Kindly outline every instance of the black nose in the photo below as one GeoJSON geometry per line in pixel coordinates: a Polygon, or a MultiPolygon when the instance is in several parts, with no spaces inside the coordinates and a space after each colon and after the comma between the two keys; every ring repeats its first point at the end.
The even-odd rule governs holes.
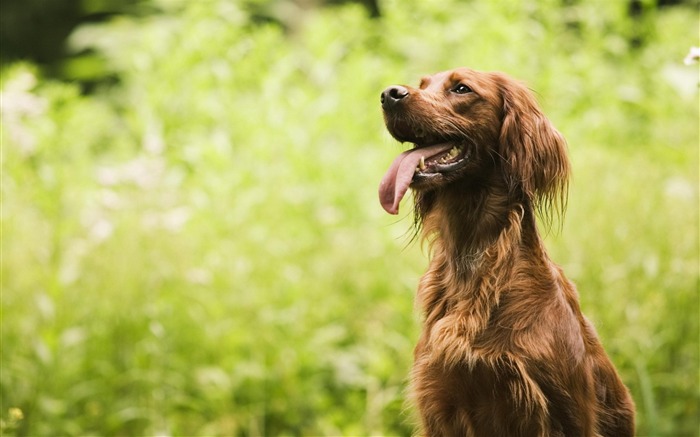
{"type": "Polygon", "coordinates": [[[408,89],[402,86],[396,85],[397,86],[392,86],[384,90],[381,95],[381,100],[382,106],[385,110],[394,106],[403,99],[409,95],[408,89]]]}

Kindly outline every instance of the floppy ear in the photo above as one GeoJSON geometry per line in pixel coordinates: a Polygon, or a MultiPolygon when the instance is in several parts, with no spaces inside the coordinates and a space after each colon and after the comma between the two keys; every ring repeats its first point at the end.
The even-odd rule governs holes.
{"type": "Polygon", "coordinates": [[[503,171],[512,193],[520,192],[530,200],[546,216],[553,212],[563,214],[566,204],[570,167],[565,139],[553,126],[540,110],[534,97],[525,86],[507,78],[503,78],[500,85],[503,102],[503,118],[500,136],[499,153],[503,161],[503,171]]]}

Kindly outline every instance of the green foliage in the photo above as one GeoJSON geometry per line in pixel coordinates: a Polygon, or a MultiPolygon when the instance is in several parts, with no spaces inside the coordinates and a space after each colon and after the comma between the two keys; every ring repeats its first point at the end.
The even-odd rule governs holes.
{"type": "Polygon", "coordinates": [[[698,428],[698,147],[697,69],[680,65],[698,25],[688,10],[654,11],[640,30],[619,1],[561,7],[559,2],[460,2],[386,1],[381,20],[369,20],[361,7],[312,10],[291,34],[272,24],[256,24],[234,2],[173,2],[169,14],[80,28],[71,38],[75,48],[96,48],[121,81],[86,98],[75,85],[42,79],[30,65],[16,64],[2,71],[2,371],[0,375],[3,434],[20,435],[410,435],[414,423],[404,397],[418,323],[411,296],[427,260],[417,245],[407,245],[411,221],[407,212],[399,222],[383,213],[376,197],[377,182],[399,148],[384,131],[378,96],[385,85],[417,81],[420,75],[460,65],[506,71],[526,81],[540,96],[544,109],[569,140],[575,173],[563,232],[549,237],[551,252],[579,287],[584,311],[592,319],[637,403],[639,435],[694,435],[698,428]],[[643,31],[646,43],[635,49],[629,40],[643,31]]]}

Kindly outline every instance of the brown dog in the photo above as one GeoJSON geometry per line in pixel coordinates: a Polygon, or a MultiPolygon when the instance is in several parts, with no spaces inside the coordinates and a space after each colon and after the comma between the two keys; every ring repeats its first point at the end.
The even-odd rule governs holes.
{"type": "Polygon", "coordinates": [[[634,404],[589,322],[581,313],[575,287],[549,258],[535,223],[537,210],[547,219],[565,209],[569,171],[565,140],[545,118],[527,88],[503,74],[479,72],[462,68],[422,78],[419,88],[395,85],[383,91],[381,98],[387,129],[397,140],[415,145],[395,159],[381,183],[378,195],[386,212],[398,214],[399,203],[410,186],[415,193],[415,216],[431,246],[431,262],[418,287],[417,300],[425,314],[424,328],[414,354],[413,391],[425,433],[430,436],[523,437],[595,436],[624,437],[634,434],[634,404]]]}

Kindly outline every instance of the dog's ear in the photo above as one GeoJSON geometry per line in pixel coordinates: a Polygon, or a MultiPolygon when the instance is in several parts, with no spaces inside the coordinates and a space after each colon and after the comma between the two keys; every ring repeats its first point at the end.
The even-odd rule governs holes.
{"type": "Polygon", "coordinates": [[[539,108],[533,95],[525,86],[504,76],[499,76],[499,82],[503,105],[503,116],[498,154],[502,157],[504,175],[510,187],[511,192],[519,192],[526,196],[545,216],[550,217],[552,213],[562,215],[566,205],[570,167],[565,139],[554,127],[539,108]]]}

